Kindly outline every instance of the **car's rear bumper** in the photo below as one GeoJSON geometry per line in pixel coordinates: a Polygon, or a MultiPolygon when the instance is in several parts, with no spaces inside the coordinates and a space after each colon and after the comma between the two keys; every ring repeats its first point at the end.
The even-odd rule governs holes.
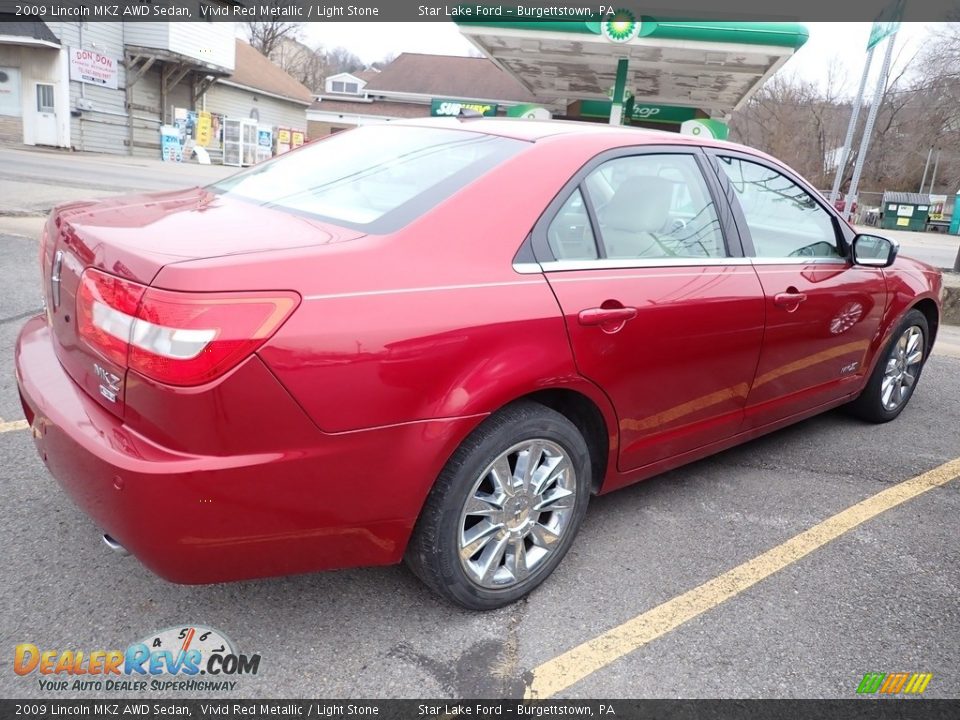
{"type": "Polygon", "coordinates": [[[315,445],[242,455],[195,455],[170,450],[131,429],[93,400],[68,377],[58,360],[43,316],[29,320],[19,335],[16,350],[16,373],[22,404],[41,458],[66,492],[102,529],[160,576],[178,583],[206,583],[362,565],[390,564],[400,560],[423,500],[449,454],[478,419],[474,418],[443,419],[332,435],[317,432],[315,445]]]}

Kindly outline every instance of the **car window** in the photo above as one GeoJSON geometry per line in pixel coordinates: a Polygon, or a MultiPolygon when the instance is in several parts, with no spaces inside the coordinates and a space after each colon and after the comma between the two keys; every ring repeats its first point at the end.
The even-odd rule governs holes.
{"type": "Polygon", "coordinates": [[[606,162],[590,174],[585,181],[591,201],[595,206],[600,238],[608,258],[707,258],[726,257],[726,251],[716,209],[696,160],[690,154],[651,154],[619,158],[606,162]]]}
{"type": "Polygon", "coordinates": [[[836,234],[830,215],[810,194],[784,175],[769,167],[737,158],[721,157],[719,165],[729,179],[742,207],[757,257],[779,258],[788,257],[840,257],[837,247],[836,234]]]}
{"type": "Polygon", "coordinates": [[[213,190],[271,207],[303,213],[350,227],[378,233],[392,232],[439,203],[527,145],[524,141],[459,130],[379,125],[362,127],[336,135],[228,178],[212,186],[213,190]]]}
{"type": "Polygon", "coordinates": [[[581,191],[578,187],[571,195],[551,222],[547,232],[548,241],[554,256],[558,260],[588,260],[597,258],[598,254],[594,235],[581,191]]]}

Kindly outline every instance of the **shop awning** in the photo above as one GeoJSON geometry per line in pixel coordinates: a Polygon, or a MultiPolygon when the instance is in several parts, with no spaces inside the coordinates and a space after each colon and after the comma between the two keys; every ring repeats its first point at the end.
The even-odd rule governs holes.
{"type": "Polygon", "coordinates": [[[636,102],[695,108],[714,118],[723,118],[742,104],[809,38],[806,28],[796,23],[696,22],[661,19],[644,16],[635,21],[632,17],[619,17],[605,22],[551,21],[536,22],[465,20],[457,21],[461,33],[495,63],[518,79],[542,104],[561,115],[575,101],[609,99],[617,81],[618,63],[628,92],[633,93],[636,102]]]}

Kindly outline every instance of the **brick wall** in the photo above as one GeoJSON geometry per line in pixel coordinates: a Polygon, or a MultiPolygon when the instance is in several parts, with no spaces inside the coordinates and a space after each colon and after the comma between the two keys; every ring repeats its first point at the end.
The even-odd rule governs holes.
{"type": "Polygon", "coordinates": [[[23,142],[23,134],[22,119],[19,117],[0,115],[0,142],[13,143],[19,144],[23,142]]]}

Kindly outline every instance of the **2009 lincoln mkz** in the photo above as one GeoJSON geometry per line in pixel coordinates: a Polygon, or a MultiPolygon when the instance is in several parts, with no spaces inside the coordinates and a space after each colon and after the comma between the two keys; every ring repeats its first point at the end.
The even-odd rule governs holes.
{"type": "Polygon", "coordinates": [[[938,329],[940,272],[899,254],[892,240],[857,233],[805,181],[778,161],[746,147],[673,134],[577,123],[453,118],[364,127],[340,133],[206,187],[59,206],[45,223],[41,255],[46,312],[25,323],[15,352],[22,405],[48,470],[116,547],[125,548],[163,578],[182,583],[204,583],[405,561],[430,588],[462,606],[484,610],[517,600],[548,578],[572,544],[590,499],[840,405],[872,423],[893,420],[909,402],[938,329]]]}

